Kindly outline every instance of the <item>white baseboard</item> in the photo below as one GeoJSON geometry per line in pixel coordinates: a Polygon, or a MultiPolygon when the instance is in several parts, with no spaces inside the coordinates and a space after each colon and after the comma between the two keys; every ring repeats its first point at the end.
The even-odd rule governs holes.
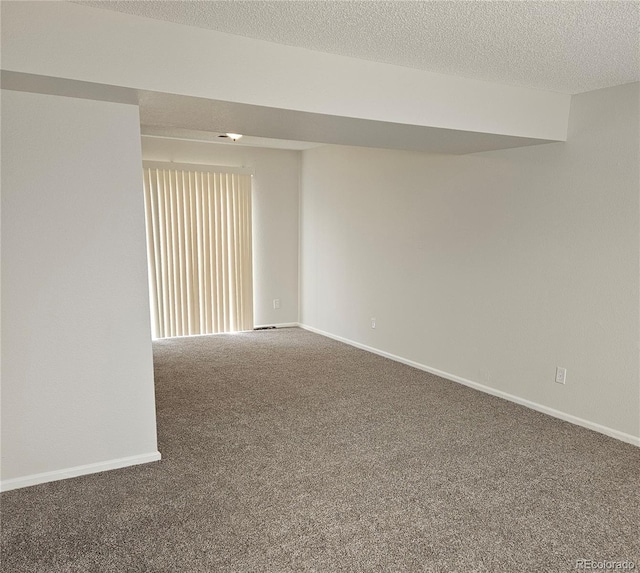
{"type": "Polygon", "coordinates": [[[491,395],[507,400],[548,415],[600,433],[630,444],[640,447],[640,437],[625,433],[572,415],[522,398],[465,378],[427,366],[423,364],[344,338],[304,324],[298,324],[301,328],[387,358],[461,384],[491,395]]]}
{"type": "Polygon", "coordinates": [[[161,453],[157,451],[151,453],[115,459],[97,463],[78,466],[16,478],[0,481],[0,491],[4,492],[16,489],[40,484],[74,477],[146,463],[161,460],[161,453]]]}
{"type": "Polygon", "coordinates": [[[298,327],[300,323],[294,322],[291,322],[287,323],[277,323],[273,324],[257,325],[253,328],[263,328],[268,327],[283,328],[287,328],[298,327]]]}

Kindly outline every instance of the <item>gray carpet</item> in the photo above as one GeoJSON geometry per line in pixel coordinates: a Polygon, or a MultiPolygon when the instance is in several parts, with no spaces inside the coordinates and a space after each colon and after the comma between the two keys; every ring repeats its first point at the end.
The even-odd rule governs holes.
{"type": "Polygon", "coordinates": [[[2,493],[2,572],[412,572],[463,572],[576,571],[576,559],[635,561],[640,569],[640,449],[297,328],[156,342],[154,347],[159,439],[163,461],[2,493]]]}

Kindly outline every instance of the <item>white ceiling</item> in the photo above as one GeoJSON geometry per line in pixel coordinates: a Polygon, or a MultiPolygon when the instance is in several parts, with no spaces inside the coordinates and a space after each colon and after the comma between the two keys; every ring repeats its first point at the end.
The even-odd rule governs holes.
{"type": "Polygon", "coordinates": [[[176,128],[153,125],[149,126],[141,125],[141,133],[143,137],[150,137],[168,139],[177,139],[189,141],[195,141],[240,146],[268,148],[276,149],[295,150],[299,151],[324,145],[319,143],[302,141],[270,138],[248,135],[244,135],[239,139],[235,141],[224,137],[225,133],[218,131],[214,131],[199,129],[176,128]]]}
{"type": "Polygon", "coordinates": [[[636,0],[610,1],[603,0],[565,1],[512,0],[508,1],[319,1],[315,0],[271,1],[218,0],[214,1],[118,1],[77,2],[82,4],[314,50],[471,78],[573,94],[640,80],[640,2],[636,0]]]}

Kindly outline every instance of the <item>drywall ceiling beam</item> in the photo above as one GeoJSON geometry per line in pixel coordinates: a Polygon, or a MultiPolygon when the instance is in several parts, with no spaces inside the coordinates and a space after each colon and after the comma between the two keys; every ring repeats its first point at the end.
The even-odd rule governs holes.
{"type": "Polygon", "coordinates": [[[473,80],[318,52],[64,2],[2,2],[2,70],[165,93],[310,113],[428,127],[558,141],[566,140],[570,95],[473,80]]]}
{"type": "Polygon", "coordinates": [[[398,149],[433,153],[462,154],[551,143],[547,140],[393,123],[304,112],[146,91],[81,81],[2,70],[0,76],[1,89],[139,105],[143,135],[153,135],[163,137],[195,139],[202,141],[220,141],[215,134],[237,132],[271,140],[307,142],[398,149]]]}

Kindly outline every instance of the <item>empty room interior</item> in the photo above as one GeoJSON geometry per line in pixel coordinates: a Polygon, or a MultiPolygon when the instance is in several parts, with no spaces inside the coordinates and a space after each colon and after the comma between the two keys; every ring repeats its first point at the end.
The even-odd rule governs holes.
{"type": "Polygon", "coordinates": [[[640,3],[635,1],[182,1],[1,1],[1,566],[6,572],[482,572],[619,570],[640,568],[640,3]]]}

